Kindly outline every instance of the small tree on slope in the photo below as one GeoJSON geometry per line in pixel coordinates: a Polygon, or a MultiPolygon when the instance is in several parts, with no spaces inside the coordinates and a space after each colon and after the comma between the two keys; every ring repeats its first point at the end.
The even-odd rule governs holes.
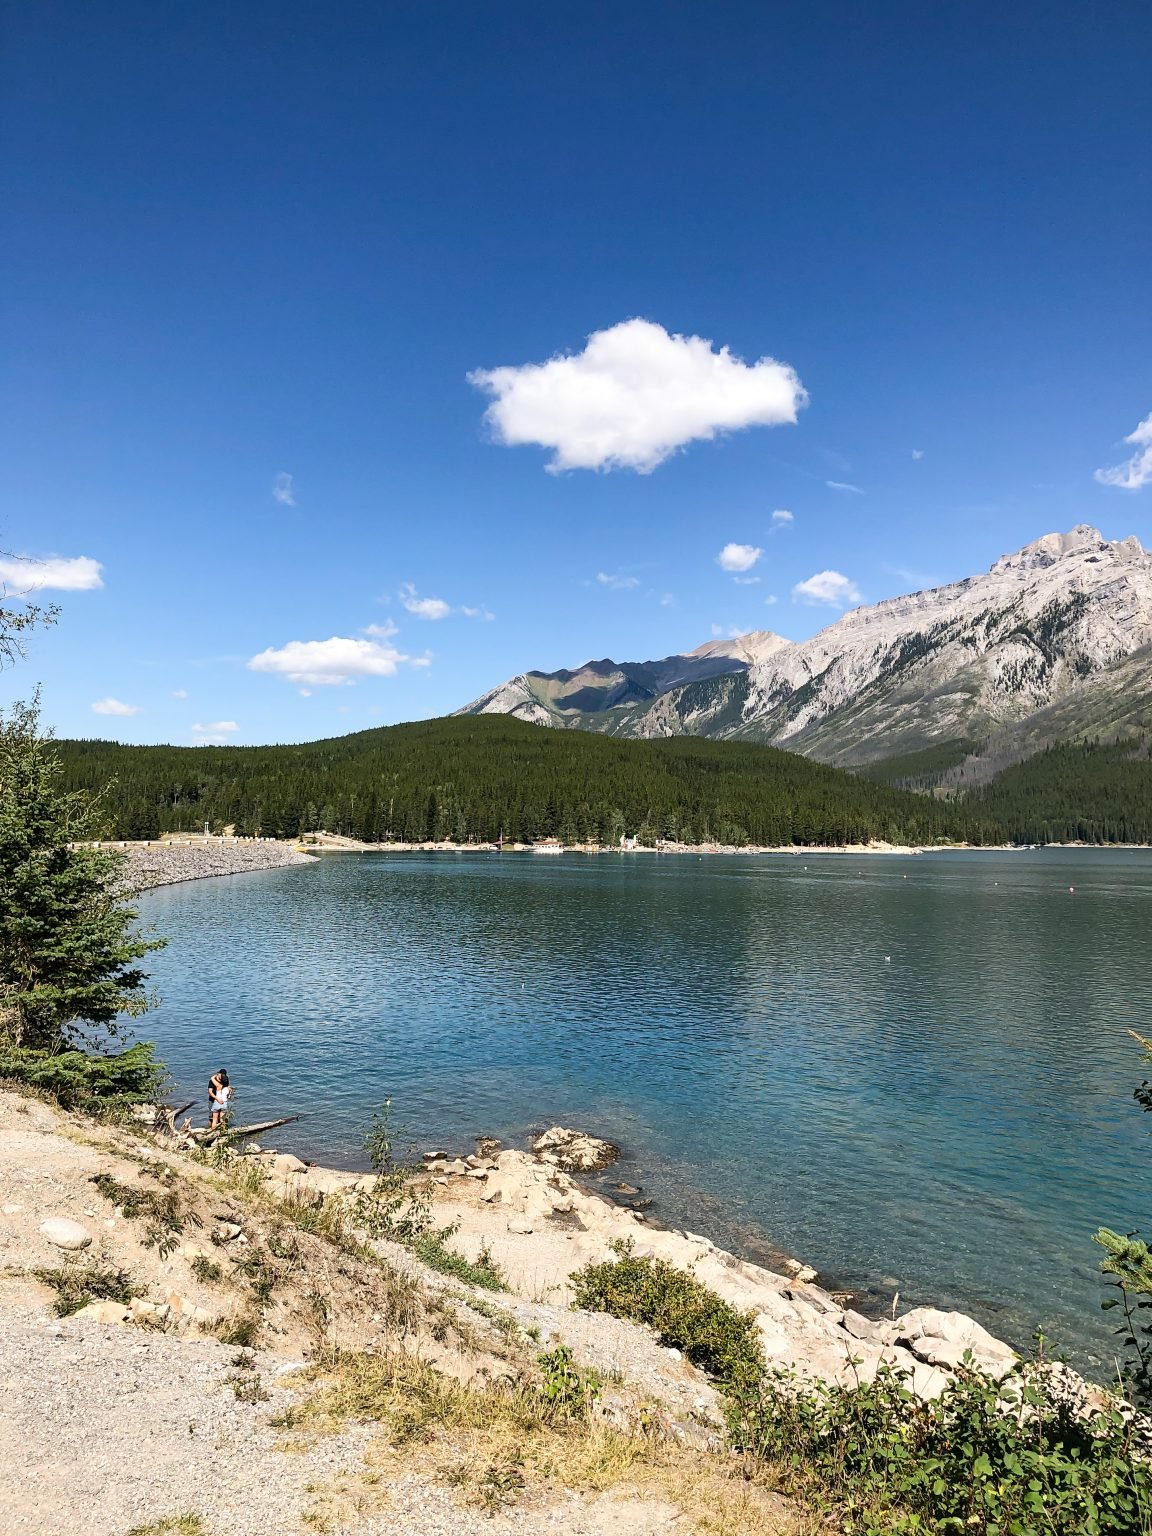
{"type": "Polygon", "coordinates": [[[91,1042],[101,1033],[115,1035],[119,1017],[141,1015],[148,1008],[147,975],[136,963],[165,942],[144,937],[133,927],[137,912],[125,902],[122,855],[74,844],[93,835],[98,803],[87,793],[61,790],[59,764],[49,735],[40,732],[38,703],[14,703],[0,718],[0,1039],[27,1048],[56,1051],[91,1042]]]}

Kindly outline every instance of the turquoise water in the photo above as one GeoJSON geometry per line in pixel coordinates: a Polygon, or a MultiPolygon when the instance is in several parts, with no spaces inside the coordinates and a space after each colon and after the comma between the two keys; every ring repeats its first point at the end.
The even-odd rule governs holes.
{"type": "Polygon", "coordinates": [[[754,1258],[775,1247],[801,1256],[833,1283],[861,1289],[870,1308],[925,1301],[967,1309],[1018,1343],[1040,1323],[1078,1363],[1106,1370],[1112,1351],[1090,1235],[1097,1225],[1152,1228],[1149,1123],[1130,1097],[1142,1069],[1127,1027],[1152,1033],[1152,854],[1135,851],[1046,851],[897,858],[340,855],[307,867],[191,883],[148,894],[142,915],[173,942],[153,965],[163,1004],[146,1025],[181,1086],[202,1097],[210,1069],[229,1067],[244,1118],[305,1112],[278,1144],[348,1167],[363,1164],[358,1140],[375,1106],[390,1094],[404,1123],[422,1140],[464,1146],[479,1131],[515,1140],[532,1127],[571,1122],[622,1142],[626,1158],[613,1173],[642,1185],[658,1220],[704,1232],[754,1258]]]}

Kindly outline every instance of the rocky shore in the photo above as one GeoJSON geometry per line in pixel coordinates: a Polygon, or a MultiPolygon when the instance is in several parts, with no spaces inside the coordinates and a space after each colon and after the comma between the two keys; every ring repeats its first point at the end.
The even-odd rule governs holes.
{"type": "Polygon", "coordinates": [[[246,873],[315,862],[311,855],[299,852],[293,845],[270,840],[210,838],[180,843],[113,844],[104,846],[123,847],[126,855],[128,881],[137,891],[197,879],[246,873]]]}

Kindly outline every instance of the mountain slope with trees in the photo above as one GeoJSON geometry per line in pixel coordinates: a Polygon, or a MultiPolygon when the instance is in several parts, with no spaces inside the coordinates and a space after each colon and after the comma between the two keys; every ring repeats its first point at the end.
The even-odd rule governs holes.
{"type": "Polygon", "coordinates": [[[127,746],[103,741],[62,741],[58,746],[68,784],[97,792],[112,780],[103,802],[109,835],[147,839],[168,831],[233,826],[242,834],[287,837],[322,829],[369,841],[530,840],[547,836],[616,844],[622,835],[737,844],[839,844],[876,838],[917,844],[943,838],[997,840],[1001,829],[957,806],[914,795],[766,746],[685,738],[639,742],[534,726],[500,715],[454,717],[388,727],[301,745],[254,747],[127,746]]]}

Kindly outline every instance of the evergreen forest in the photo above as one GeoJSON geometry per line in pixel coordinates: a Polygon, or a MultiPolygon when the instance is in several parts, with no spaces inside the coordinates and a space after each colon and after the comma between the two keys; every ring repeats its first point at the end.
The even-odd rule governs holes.
{"type": "Polygon", "coordinates": [[[58,748],[69,787],[101,791],[107,835],[140,840],[171,831],[234,828],[240,834],[288,838],[320,829],[369,841],[531,841],[545,836],[618,845],[621,835],[731,844],[839,844],[876,838],[916,843],[945,838],[978,838],[984,830],[962,808],[854,777],[840,770],[765,746],[684,738],[635,741],[525,724],[504,715],[450,717],[383,728],[306,744],[257,747],[130,746],[101,741],[61,741],[58,748]]]}

